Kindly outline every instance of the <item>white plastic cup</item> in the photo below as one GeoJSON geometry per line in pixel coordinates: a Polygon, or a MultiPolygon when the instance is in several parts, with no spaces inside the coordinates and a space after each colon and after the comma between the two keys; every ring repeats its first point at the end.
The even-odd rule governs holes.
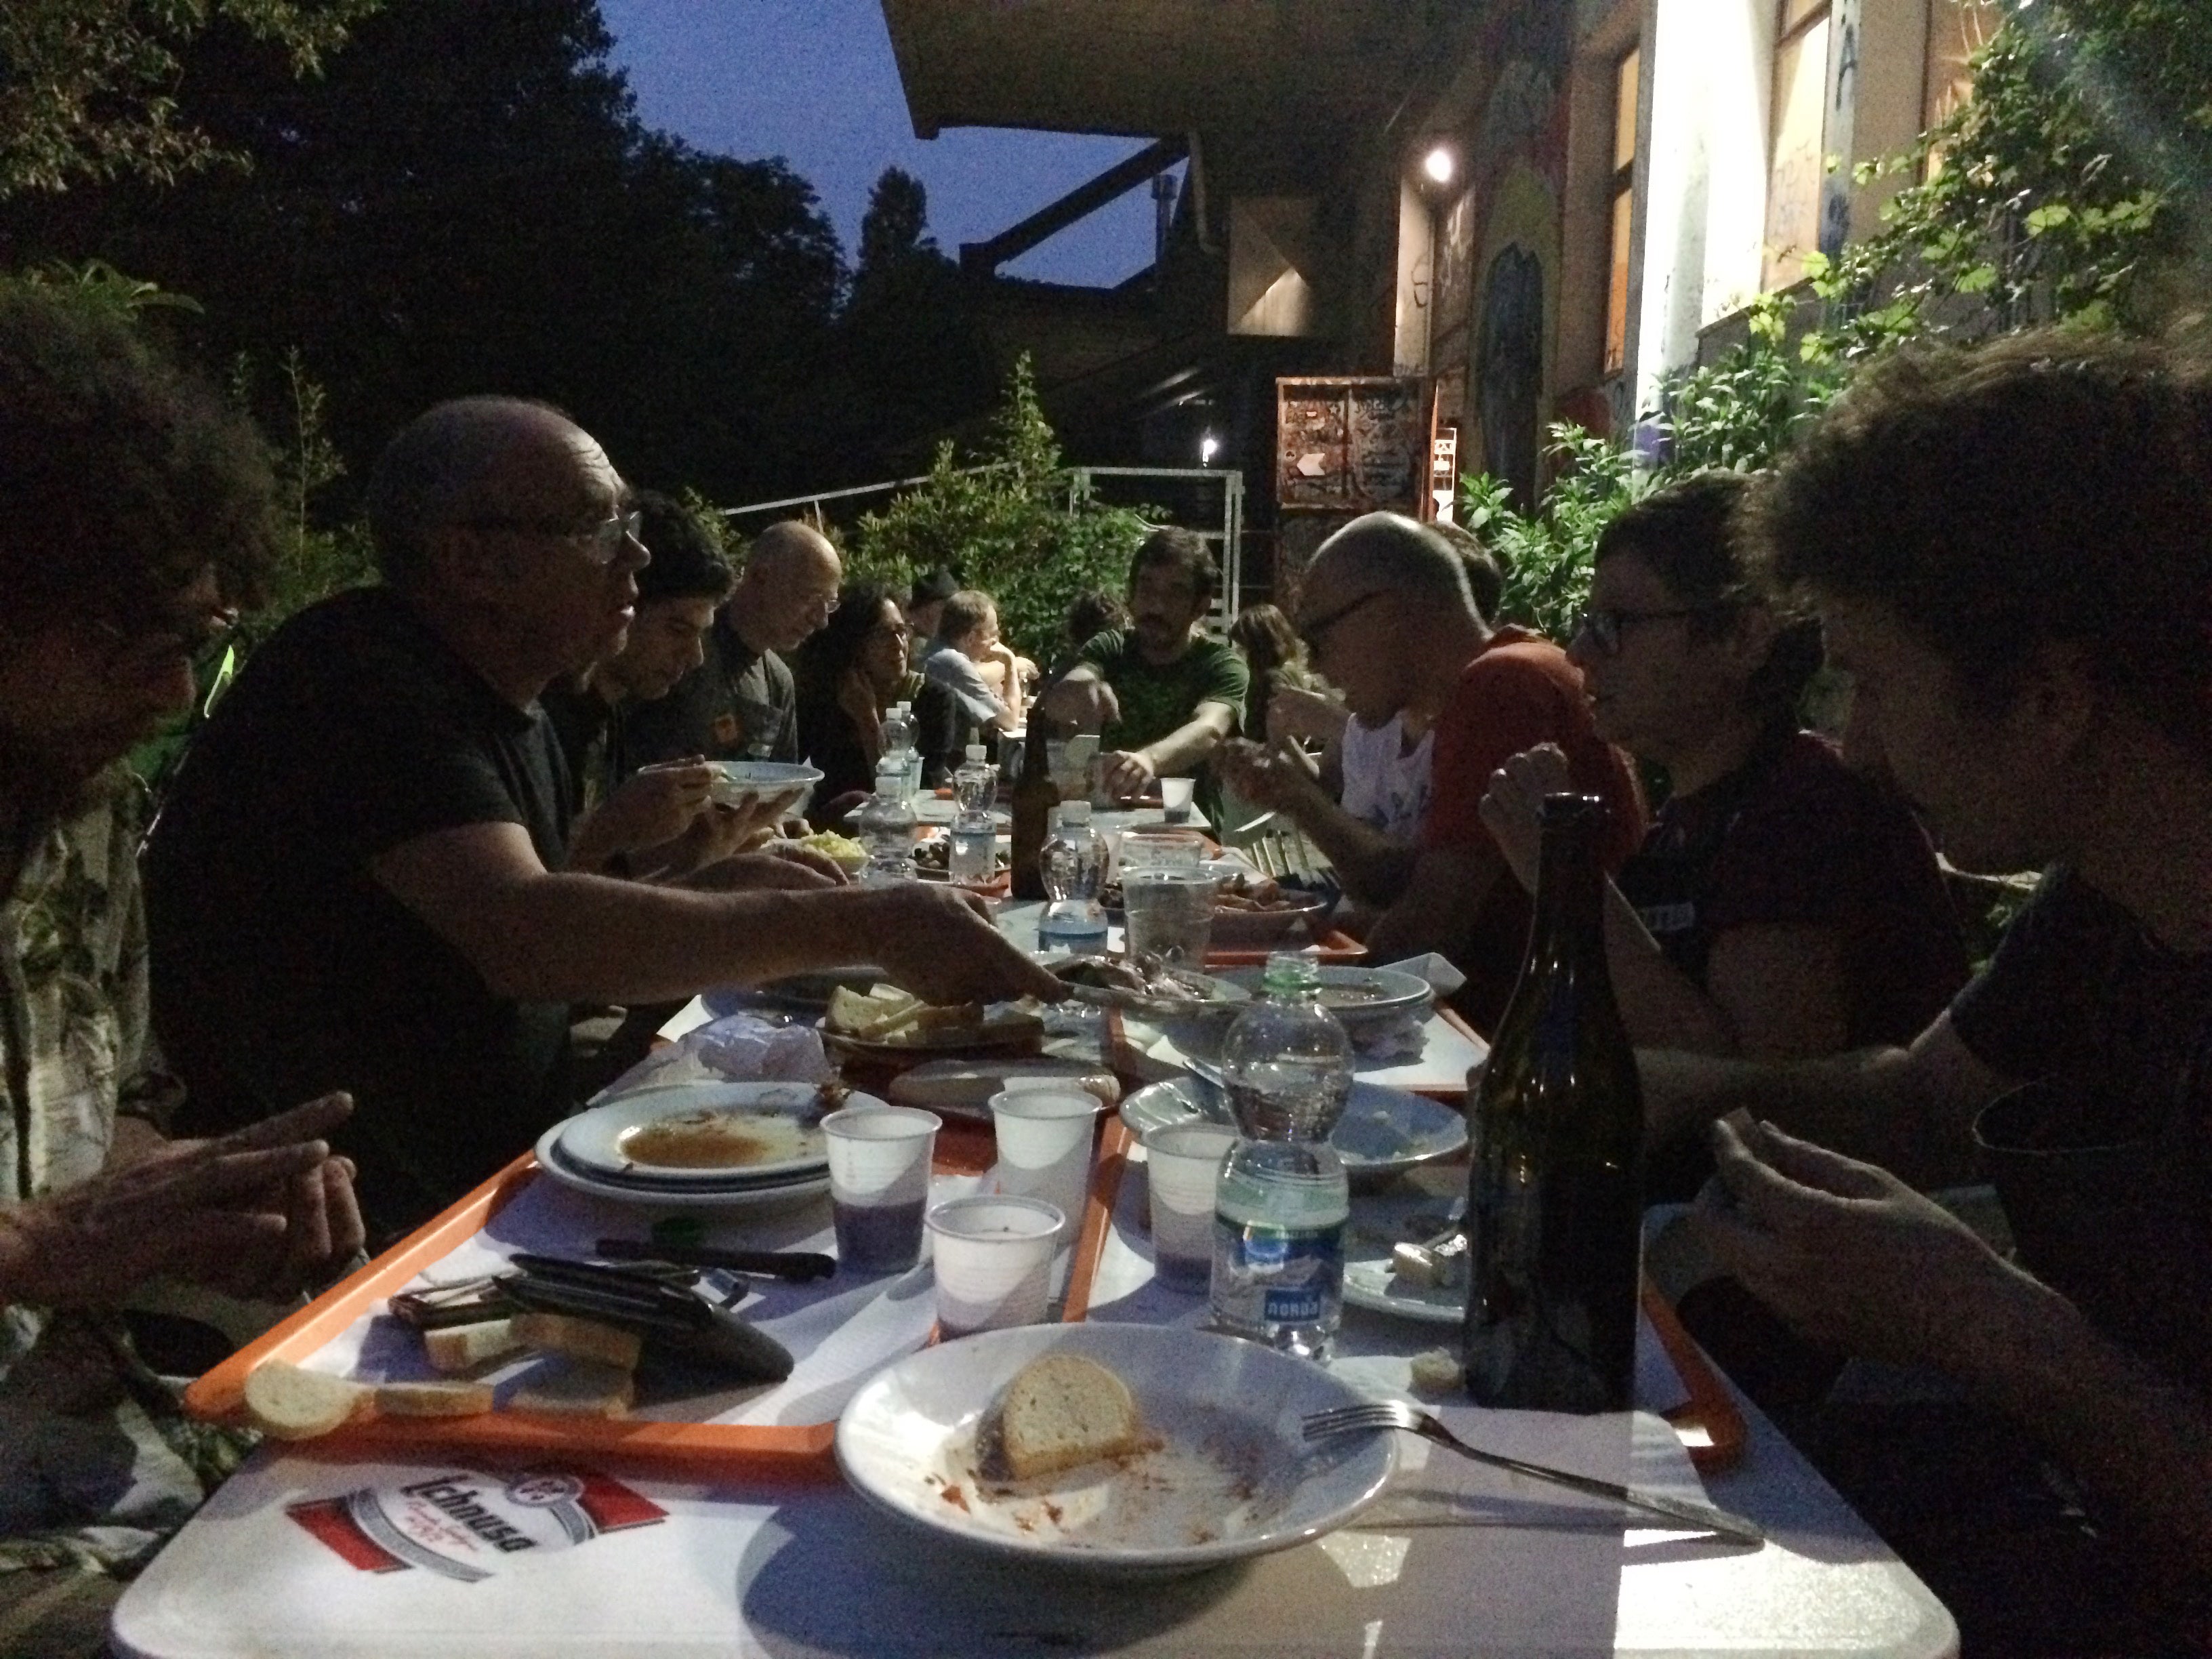
{"type": "Polygon", "coordinates": [[[1065,1085],[1041,1086],[1033,1084],[1006,1089],[990,1097],[998,1158],[993,1171],[1000,1194],[1040,1198],[1057,1208],[1074,1225],[1079,1224],[1088,1192],[1095,1121],[1102,1105],[1095,1094],[1065,1085]]]}
{"type": "Polygon", "coordinates": [[[1212,1124],[1182,1124],[1153,1128],[1144,1135],[1156,1279],[1170,1289],[1203,1293],[1209,1288],[1217,1187],[1224,1165],[1238,1137],[1234,1129],[1212,1124]]]}
{"type": "Polygon", "coordinates": [[[1188,777],[1164,777],[1159,780],[1166,822],[1171,824],[1184,824],[1190,817],[1196,781],[1188,777]]]}
{"type": "Polygon", "coordinates": [[[837,1252],[841,1267],[862,1273],[890,1273],[912,1269],[921,1258],[934,1139],[942,1121],[934,1113],[900,1106],[838,1109],[821,1120],[827,1151],[837,1252]]]}
{"type": "Polygon", "coordinates": [[[939,1335],[949,1340],[977,1332],[1041,1322],[1048,1308],[1050,1270],[1057,1242],[1068,1225],[1063,1211],[1042,1200],[1021,1196],[976,1195],[939,1204],[927,1211],[927,1224],[933,1243],[939,1335]]]}

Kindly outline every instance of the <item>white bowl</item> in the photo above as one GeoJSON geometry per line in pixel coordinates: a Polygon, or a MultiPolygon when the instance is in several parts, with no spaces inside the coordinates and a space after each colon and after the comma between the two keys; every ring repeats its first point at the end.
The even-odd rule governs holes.
{"type": "Polygon", "coordinates": [[[778,817],[787,818],[804,814],[815,787],[823,781],[825,774],[811,765],[750,760],[708,762],[716,775],[709,791],[715,802],[738,809],[773,803],[778,817]]]}
{"type": "Polygon", "coordinates": [[[1178,1328],[1086,1322],[992,1331],[925,1349],[878,1374],[848,1402],[836,1429],[836,1456],[848,1481],[870,1502],[900,1520],[1000,1558],[1103,1577],[1159,1577],[1200,1571],[1226,1562],[1294,1547],[1341,1526],[1377,1498],[1395,1468],[1395,1435],[1342,1437],[1308,1445],[1299,1419],[1364,1398],[1321,1365],[1236,1339],[1178,1328]],[[1022,1366],[1053,1348],[1079,1353],[1112,1369],[1130,1389],[1146,1431],[1162,1443],[1158,1449],[1010,1485],[980,1479],[973,1469],[974,1434],[984,1412],[1022,1366]]]}

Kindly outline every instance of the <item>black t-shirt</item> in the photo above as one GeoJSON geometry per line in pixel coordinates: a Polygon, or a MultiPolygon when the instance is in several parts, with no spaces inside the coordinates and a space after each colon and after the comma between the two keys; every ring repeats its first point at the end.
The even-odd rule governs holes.
{"type": "Polygon", "coordinates": [[[800,759],[794,682],[789,667],[775,652],[753,653],[738,635],[724,611],[704,637],[704,659],[665,696],[631,710],[624,720],[624,763],[629,772],[647,764],[701,755],[711,759],[760,759],[795,763],[800,759]]]}
{"type": "Polygon", "coordinates": [[[257,652],[195,743],[162,811],[145,859],[157,1034],[190,1091],[184,1127],[204,1133],[255,1120],[337,1088],[354,1092],[357,1110],[332,1138],[360,1164],[362,1200],[380,1233],[419,1221],[514,1157],[567,1108],[567,1007],[499,998],[468,961],[372,878],[371,860],[437,830],[490,822],[523,824],[548,868],[562,865],[575,791],[547,719],[506,702],[392,592],[374,588],[341,594],[294,617],[257,652]]]}
{"type": "Polygon", "coordinates": [[[2025,1265],[2069,1297],[2106,1334],[2212,1397],[2212,952],[2184,955],[2159,945],[2130,914],[2069,868],[2051,870],[2011,926],[1988,969],[1954,999],[1950,1015],[1958,1035],[1978,1060],[2010,1079],[2049,1086],[2002,1102],[1983,1113],[1977,1132],[2025,1265]]]}

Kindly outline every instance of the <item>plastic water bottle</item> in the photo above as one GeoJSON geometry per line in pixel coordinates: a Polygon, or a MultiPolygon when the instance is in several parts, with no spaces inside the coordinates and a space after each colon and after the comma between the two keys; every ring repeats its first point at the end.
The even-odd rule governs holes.
{"type": "Polygon", "coordinates": [[[1100,900],[1107,861],[1107,849],[1103,839],[1091,825],[1090,803],[1079,800],[1063,804],[1055,811],[1053,830],[1041,850],[1040,861],[1048,902],[1039,924],[1039,943],[1085,950],[1103,950],[1108,931],[1107,919],[1100,900]]]}
{"type": "Polygon", "coordinates": [[[1229,1156],[1218,1189],[1210,1297],[1213,1328],[1302,1356],[1325,1358],[1341,1321],[1345,1228],[1349,1209],[1348,1178],[1328,1137],[1345,1109],[1351,1088],[1351,1043],[1340,1023],[1320,1005],[1318,973],[1308,957],[1278,952],[1267,963],[1262,998],[1237,1017],[1224,1042],[1219,1067],[1243,1136],[1229,1156]]]}
{"type": "Polygon", "coordinates": [[[986,760],[987,750],[984,744],[975,744],[965,746],[963,764],[954,774],[953,787],[959,815],[978,814],[988,817],[995,803],[999,769],[986,760]]]}
{"type": "Polygon", "coordinates": [[[918,793],[921,783],[921,759],[915,747],[915,728],[909,702],[899,702],[883,720],[884,763],[897,763],[902,797],[910,803],[918,793]]]}
{"type": "Polygon", "coordinates": [[[984,762],[985,748],[973,744],[965,750],[965,763],[955,774],[954,787],[957,811],[951,831],[948,870],[949,878],[955,883],[988,884],[996,873],[997,828],[990,815],[990,805],[995,793],[996,769],[984,762]]]}
{"type": "Polygon", "coordinates": [[[856,829],[868,855],[867,877],[872,880],[910,878],[914,873],[911,858],[917,822],[912,804],[905,792],[904,766],[888,753],[878,765],[875,792],[856,814],[856,829]]]}

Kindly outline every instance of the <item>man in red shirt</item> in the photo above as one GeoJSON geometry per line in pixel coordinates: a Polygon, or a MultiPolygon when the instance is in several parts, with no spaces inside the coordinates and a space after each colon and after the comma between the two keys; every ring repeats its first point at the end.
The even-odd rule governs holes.
{"type": "Polygon", "coordinates": [[[1603,799],[1610,813],[1607,865],[1616,869],[1639,844],[1644,823],[1642,798],[1626,757],[1596,735],[1579,672],[1558,647],[1521,628],[1486,624],[1470,596],[1459,554],[1433,530],[1399,515],[1376,513],[1352,521],[1323,544],[1302,583],[1297,623],[1314,668],[1344,692],[1349,713],[1375,726],[1407,710],[1434,720],[1431,801],[1419,845],[1376,852],[1392,868],[1359,872],[1368,886],[1395,896],[1367,938],[1372,961],[1386,962],[1426,951],[1444,954],[1468,977],[1455,1005],[1486,1033],[1502,1012],[1526,947],[1530,905],[1480,815],[1491,774],[1510,757],[1538,743],[1555,743],[1567,756],[1575,787],[1603,799]]]}

